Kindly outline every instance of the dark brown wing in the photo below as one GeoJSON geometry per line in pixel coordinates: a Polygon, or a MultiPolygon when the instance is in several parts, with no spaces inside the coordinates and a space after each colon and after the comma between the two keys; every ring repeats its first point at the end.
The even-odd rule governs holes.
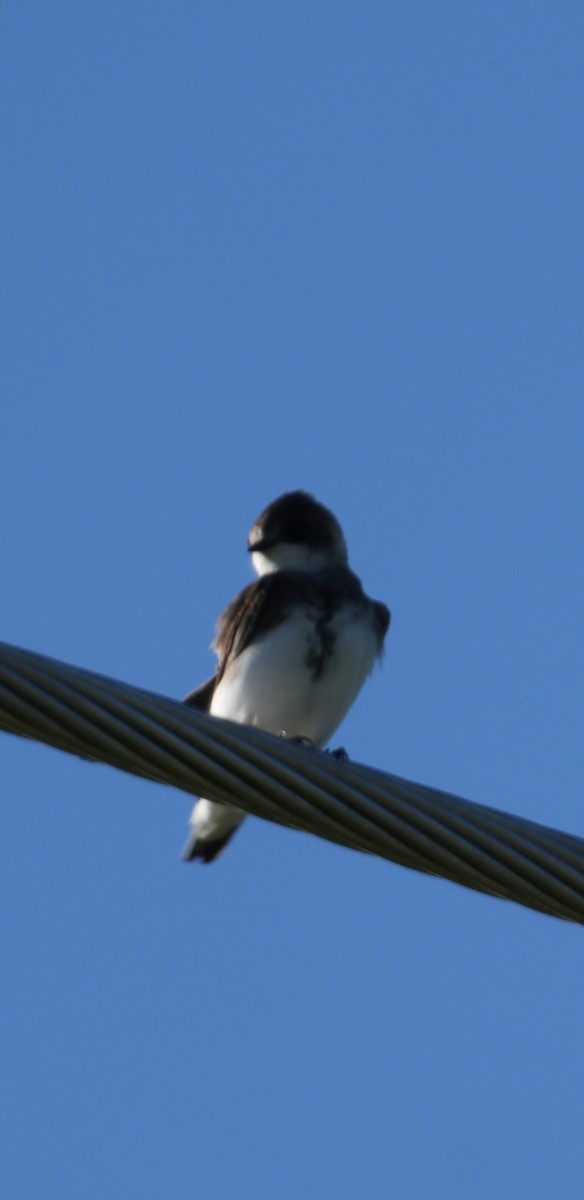
{"type": "Polygon", "coordinates": [[[264,576],[244,589],[227,608],[219,619],[217,626],[217,634],[213,642],[219,661],[217,673],[185,697],[183,703],[201,711],[209,711],[215,689],[230,661],[245,649],[252,639],[278,624],[286,615],[289,605],[282,605],[276,595],[274,603],[267,604],[268,597],[272,597],[281,590],[280,583],[274,585],[275,576],[264,576]]]}
{"type": "Polygon", "coordinates": [[[217,682],[221,679],[229,663],[242,652],[251,642],[279,625],[286,617],[297,598],[296,593],[302,582],[300,578],[297,588],[290,586],[291,572],[276,572],[261,577],[242,591],[225,611],[218,622],[217,635],[213,644],[219,659],[217,682]]]}
{"type": "Polygon", "coordinates": [[[209,711],[218,676],[214,675],[186,696],[183,702],[184,704],[205,712],[209,711]]]}
{"type": "Polygon", "coordinates": [[[389,628],[391,620],[391,615],[390,611],[386,605],[379,601],[372,601],[375,615],[378,634],[381,644],[389,628]]]}

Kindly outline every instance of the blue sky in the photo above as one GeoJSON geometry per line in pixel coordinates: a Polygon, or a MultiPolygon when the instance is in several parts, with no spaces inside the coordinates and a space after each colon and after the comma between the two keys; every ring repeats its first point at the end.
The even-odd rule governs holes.
{"type": "MultiPolygon", "coordinates": [[[[6,5],[1,39],[3,124],[1,504],[2,639],[178,697],[210,673],[213,620],[249,575],[246,533],[264,504],[291,486],[312,489],[344,523],[354,569],[394,613],[385,663],[368,684],[339,735],[353,758],[573,832],[584,833],[583,670],[582,41],[584,18],[580,3],[414,3],[67,3],[6,5]]],[[[213,869],[186,868],[179,861],[190,801],[178,793],[2,735],[1,998],[3,1175],[11,1200],[32,1197],[319,1197],[577,1197],[581,1194],[584,1069],[581,930],[252,819],[213,869]]]]}

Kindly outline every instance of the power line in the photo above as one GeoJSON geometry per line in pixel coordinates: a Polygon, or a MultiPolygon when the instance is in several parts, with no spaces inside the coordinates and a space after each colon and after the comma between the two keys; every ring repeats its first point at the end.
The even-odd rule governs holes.
{"type": "Polygon", "coordinates": [[[460,884],[573,922],[584,923],[584,840],[353,762],[339,762],[327,755],[247,727],[207,716],[171,699],[0,642],[0,729],[184,790],[220,800],[259,816],[460,884]]]}

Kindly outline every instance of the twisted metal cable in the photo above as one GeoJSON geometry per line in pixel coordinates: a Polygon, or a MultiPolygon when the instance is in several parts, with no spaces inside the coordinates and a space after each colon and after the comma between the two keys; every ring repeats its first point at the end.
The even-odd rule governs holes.
{"type": "Polygon", "coordinates": [[[299,746],[253,729],[211,717],[167,698],[0,642],[0,729],[41,741],[81,757],[102,762],[140,776],[229,803],[268,820],[300,829],[428,874],[438,875],[470,888],[513,901],[554,916],[584,924],[584,840],[352,762],[341,763],[319,751],[299,746]]]}

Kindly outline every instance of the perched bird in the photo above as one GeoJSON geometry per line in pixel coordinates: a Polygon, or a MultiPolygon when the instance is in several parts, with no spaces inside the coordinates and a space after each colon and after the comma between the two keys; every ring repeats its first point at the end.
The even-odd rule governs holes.
{"type": "MultiPolygon", "coordinates": [[[[324,747],[346,715],[381,652],[390,621],[389,608],[365,595],[359,578],[349,569],[346,542],[341,528],[333,513],[302,490],[283,494],[263,511],[250,532],[247,546],[259,578],[244,589],[219,618],[214,646],[219,661],[216,674],[187,697],[185,703],[215,716],[258,727],[264,731],[324,747]]],[[[185,861],[212,862],[227,844],[246,815],[243,811],[202,797],[196,803],[190,819],[192,830],[183,854],[185,861]]]]}

